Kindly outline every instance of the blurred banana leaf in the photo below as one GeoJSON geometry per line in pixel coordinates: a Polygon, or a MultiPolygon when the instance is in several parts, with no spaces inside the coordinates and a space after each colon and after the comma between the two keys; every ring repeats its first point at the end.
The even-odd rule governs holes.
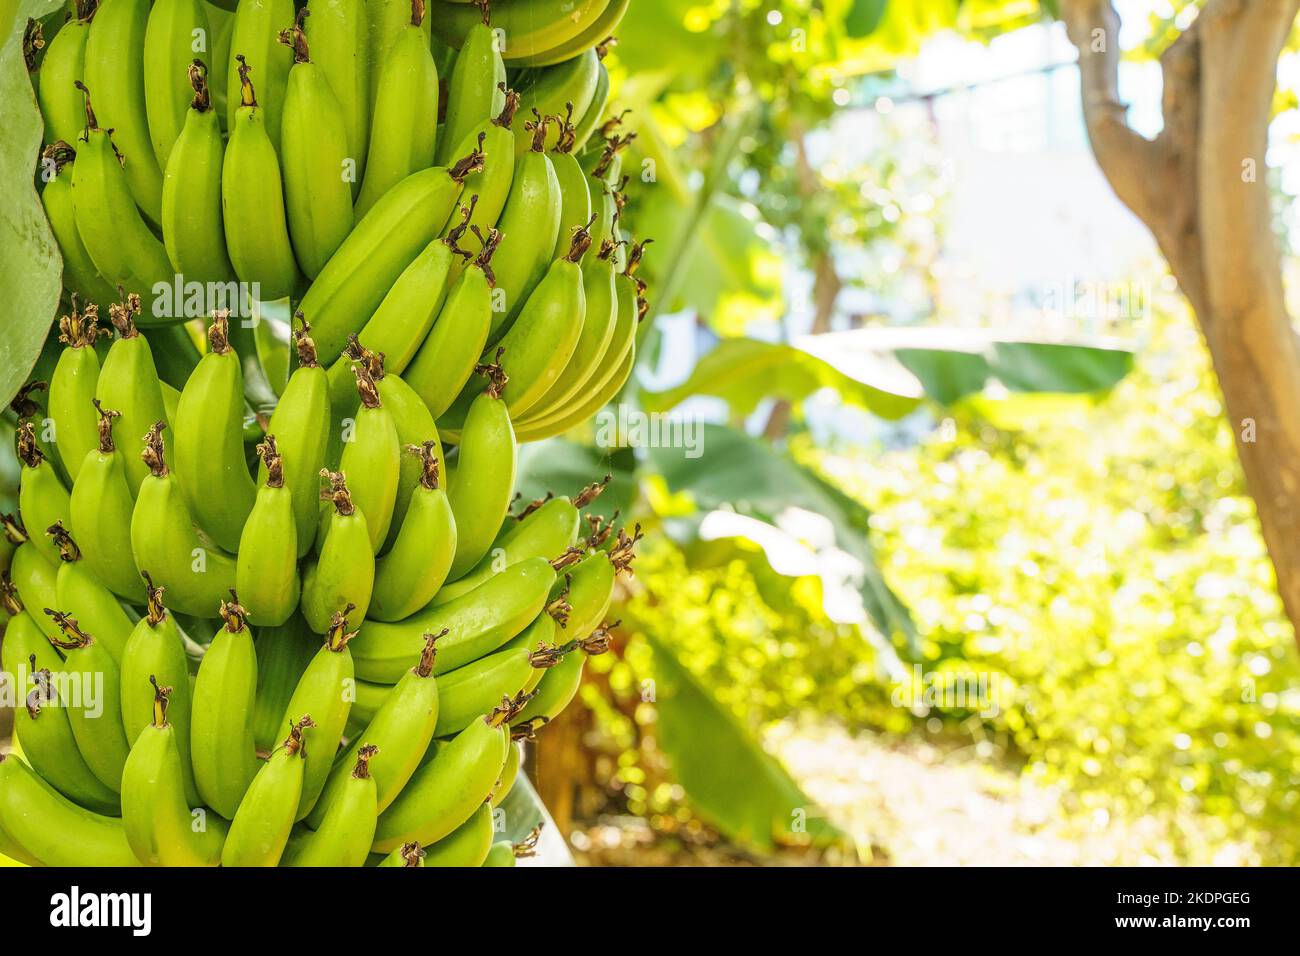
{"type": "Polygon", "coordinates": [[[5,133],[0,139],[0,280],[7,320],[0,324],[0,399],[6,405],[21,387],[37,358],[56,311],[61,288],[62,260],[33,183],[44,128],[23,58],[22,43],[26,19],[43,17],[61,5],[53,0],[26,0],[20,3],[0,51],[0,102],[5,103],[5,133]]]}
{"type": "Polygon", "coordinates": [[[660,745],[670,759],[675,776],[689,795],[693,808],[729,838],[768,853],[776,844],[803,843],[822,847],[844,838],[840,831],[824,818],[785,770],[693,677],[668,647],[651,637],[655,663],[655,701],[660,745]]]}

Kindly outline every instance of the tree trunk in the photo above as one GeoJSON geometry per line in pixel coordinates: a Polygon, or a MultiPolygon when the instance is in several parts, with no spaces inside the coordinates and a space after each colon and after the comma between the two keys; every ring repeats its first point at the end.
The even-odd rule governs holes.
{"type": "Polygon", "coordinates": [[[1118,98],[1119,20],[1110,0],[1066,0],[1064,11],[1071,40],[1079,50],[1085,117],[1095,156],[1117,195],[1151,230],[1198,319],[1217,373],[1246,479],[1254,501],[1286,611],[1300,639],[1300,413],[1300,348],[1285,305],[1280,259],[1275,237],[1265,158],[1278,60],[1300,6],[1300,0],[1208,0],[1199,17],[1163,55],[1165,127],[1154,141],[1143,138],[1128,126],[1125,107],[1118,98]]]}

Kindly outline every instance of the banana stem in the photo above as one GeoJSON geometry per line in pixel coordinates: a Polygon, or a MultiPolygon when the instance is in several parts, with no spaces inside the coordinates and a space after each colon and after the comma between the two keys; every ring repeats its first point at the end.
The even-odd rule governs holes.
{"type": "Polygon", "coordinates": [[[199,113],[207,112],[211,107],[211,97],[207,79],[207,67],[202,60],[195,58],[188,69],[188,75],[191,85],[195,92],[194,98],[191,102],[191,108],[199,113]]]}
{"type": "Polygon", "coordinates": [[[297,319],[300,324],[298,328],[293,330],[294,343],[297,352],[298,364],[299,368],[306,368],[317,367],[319,363],[314,342],[310,337],[310,326],[301,310],[294,312],[293,318],[297,319]]]}
{"type": "Polygon", "coordinates": [[[166,717],[170,699],[173,689],[169,686],[160,686],[155,675],[150,675],[149,680],[155,691],[155,696],[153,706],[153,726],[160,729],[164,728],[169,724],[166,717]]]}
{"type": "Polygon", "coordinates": [[[17,455],[24,466],[31,469],[37,469],[43,461],[45,457],[36,443],[34,425],[31,421],[25,421],[20,423],[17,429],[17,455]]]}
{"type": "Polygon", "coordinates": [[[357,607],[352,603],[348,603],[344,609],[333,614],[326,634],[325,645],[332,652],[341,653],[348,643],[359,631],[347,631],[347,616],[357,607]]]}
{"type": "Polygon", "coordinates": [[[145,582],[146,588],[146,622],[151,628],[155,628],[166,619],[167,612],[162,600],[163,588],[155,586],[149,571],[142,571],[141,575],[145,582]]]}
{"type": "Polygon", "coordinates": [[[105,455],[113,453],[115,449],[112,434],[112,422],[114,418],[120,417],[121,413],[115,410],[104,408],[98,398],[92,398],[92,402],[99,416],[97,424],[98,434],[98,451],[105,455]]]}
{"type": "Polygon", "coordinates": [[[436,656],[436,642],[450,632],[448,628],[445,628],[437,634],[429,633],[424,634],[425,645],[422,650],[420,659],[415,668],[415,673],[422,678],[431,677],[436,656]]]}
{"type": "Polygon", "coordinates": [[[267,469],[266,486],[272,488],[282,488],[284,484],[283,464],[274,435],[267,434],[261,443],[256,446],[256,450],[267,469]]]}
{"type": "Polygon", "coordinates": [[[145,446],[141,454],[141,458],[150,470],[152,477],[163,478],[169,474],[165,459],[165,451],[162,432],[167,426],[165,421],[159,420],[151,427],[145,437],[145,446]]]}
{"type": "Polygon", "coordinates": [[[439,465],[437,457],[434,451],[437,443],[432,440],[427,440],[421,444],[408,444],[404,449],[409,453],[420,458],[422,468],[419,480],[421,485],[428,490],[436,490],[439,486],[439,465]]]}
{"type": "Polygon", "coordinates": [[[510,129],[521,100],[520,94],[509,88],[503,80],[496,86],[504,95],[504,104],[500,114],[491,121],[494,125],[506,129],[510,129]]]}
{"type": "Polygon", "coordinates": [[[52,538],[62,561],[71,563],[81,559],[82,555],[79,548],[63,524],[61,520],[57,520],[46,530],[46,534],[52,538]]]}
{"type": "Polygon", "coordinates": [[[229,602],[222,600],[219,609],[219,615],[222,619],[226,630],[230,633],[238,633],[245,630],[247,613],[243,607],[239,604],[235,590],[231,588],[230,593],[231,598],[229,602]]]}
{"type": "Polygon", "coordinates": [[[352,772],[352,776],[357,779],[367,779],[370,777],[369,768],[369,763],[372,758],[380,752],[379,748],[375,745],[371,744],[365,744],[358,750],[357,759],[352,772]]]}
{"type": "Polygon", "coordinates": [[[254,88],[248,75],[252,69],[248,64],[243,54],[236,54],[236,59],[238,63],[237,71],[241,86],[241,107],[257,107],[257,102],[254,88]]]}

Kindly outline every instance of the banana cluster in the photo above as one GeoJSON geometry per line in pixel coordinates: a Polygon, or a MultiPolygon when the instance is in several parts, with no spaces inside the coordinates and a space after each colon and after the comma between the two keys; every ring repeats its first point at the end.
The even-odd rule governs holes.
{"type": "Polygon", "coordinates": [[[1,663],[23,695],[15,729],[24,757],[0,757],[0,853],[44,865],[474,865],[513,862],[514,848],[495,849],[493,810],[512,785],[520,758],[512,737],[529,736],[573,700],[587,656],[608,649],[608,613],[618,572],[629,569],[637,537],[581,512],[605,487],[595,482],[571,498],[546,497],[511,515],[516,444],[500,366],[478,366],[488,384],[466,410],[454,455],[445,456],[433,417],[415,391],[354,337],[347,350],[355,385],[342,420],[330,404],[330,381],[304,324],[296,329],[298,365],[256,448],[257,475],[245,455],[241,360],[228,344],[226,315],[213,318],[207,353],[174,398],[158,380],[150,345],[134,325],[140,301],[133,296],[109,309],[114,340],[100,360],[96,306],[60,321],[65,346],[49,387],[47,418],[31,399],[40,382],[19,398],[20,516],[3,518],[15,552],[0,595],[9,613],[1,663]]]}
{"type": "Polygon", "coordinates": [[[51,39],[36,76],[48,143],[42,157],[43,202],[64,258],[68,291],[105,309],[127,288],[144,297],[141,326],[165,326],[210,315],[217,303],[188,314],[191,288],[244,304],[289,300],[308,320],[336,402],[350,390],[350,365],[343,353],[353,335],[406,379],[453,439],[484,382],[472,370],[498,353],[512,385],[507,401],[521,441],[547,438],[583,421],[621,389],[633,368],[636,324],[645,312],[644,285],[634,274],[643,245],[628,249],[619,222],[623,201],[620,152],[635,134],[618,135],[619,119],[603,123],[610,81],[602,59],[628,0],[478,0],[472,3],[417,0],[333,0],[294,8],[293,0],[240,0],[231,14],[203,0],[78,0],[77,15],[51,39]],[[443,84],[433,46],[446,51],[443,84]]]}

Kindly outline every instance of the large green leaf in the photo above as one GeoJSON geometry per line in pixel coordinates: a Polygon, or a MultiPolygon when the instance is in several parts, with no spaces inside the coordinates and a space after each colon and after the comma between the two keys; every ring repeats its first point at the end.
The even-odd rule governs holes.
{"type": "MultiPolygon", "coordinates": [[[[700,512],[729,508],[775,525],[786,510],[797,507],[830,520],[836,544],[859,564],[857,586],[865,612],[884,636],[902,638],[915,653],[917,632],[906,607],[889,588],[877,564],[869,538],[868,513],[861,505],[786,455],[736,429],[715,425],[704,425],[699,457],[689,458],[676,448],[652,448],[647,454],[647,470],[655,472],[670,495],[684,497],[700,512]]],[[[863,629],[868,639],[874,641],[885,663],[891,667],[896,661],[892,645],[869,628],[863,629]]]]}
{"type": "Polygon", "coordinates": [[[920,402],[920,389],[912,382],[894,376],[893,381],[869,382],[870,369],[861,369],[858,375],[851,375],[798,347],[786,344],[764,342],[748,338],[725,339],[701,359],[686,382],[659,392],[642,392],[642,401],[648,411],[664,411],[695,395],[709,395],[725,399],[735,415],[749,415],[764,398],[782,398],[797,404],[822,388],[833,388],[845,402],[866,409],[883,418],[898,419],[912,411],[920,402]]]}
{"type": "Polygon", "coordinates": [[[7,404],[25,381],[36,360],[57,309],[61,284],[62,260],[34,186],[34,174],[44,128],[22,54],[23,26],[29,17],[40,17],[60,6],[56,0],[22,0],[0,51],[0,103],[4,103],[4,132],[0,139],[0,285],[7,317],[0,324],[0,401],[7,404]]]}
{"type": "Polygon", "coordinates": [[[817,811],[810,800],[773,756],[768,755],[739,722],[698,683],[669,647],[647,634],[654,649],[656,682],[655,691],[659,741],[694,809],[729,838],[768,853],[776,843],[809,843],[821,847],[842,838],[841,833],[817,811]]]}

